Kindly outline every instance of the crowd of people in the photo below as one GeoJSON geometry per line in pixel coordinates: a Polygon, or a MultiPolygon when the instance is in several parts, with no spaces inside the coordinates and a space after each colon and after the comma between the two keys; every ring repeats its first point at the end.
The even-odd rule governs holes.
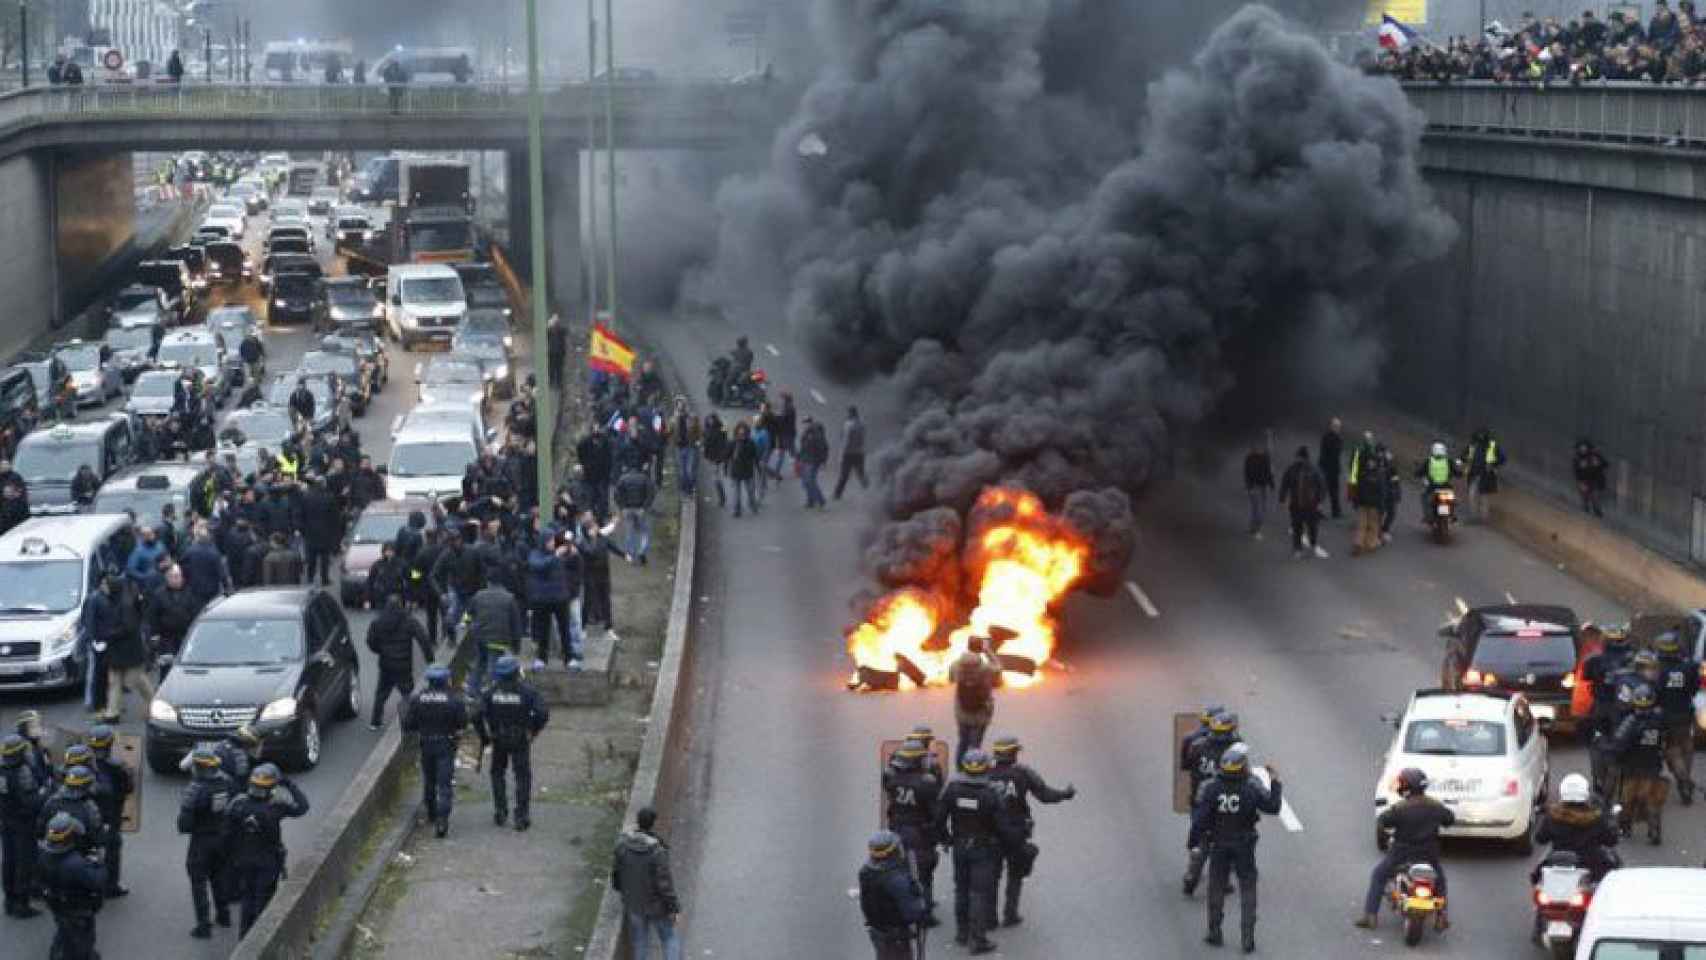
{"type": "Polygon", "coordinates": [[[1419,40],[1367,57],[1363,63],[1365,69],[1407,80],[1427,81],[1478,80],[1520,83],[1578,83],[1613,80],[1692,84],[1706,78],[1706,28],[1700,27],[1693,0],[1681,0],[1674,11],[1666,0],[1658,0],[1645,26],[1639,19],[1614,8],[1603,20],[1590,9],[1569,20],[1524,14],[1514,30],[1493,21],[1480,38],[1454,37],[1441,44],[1419,40]]]}

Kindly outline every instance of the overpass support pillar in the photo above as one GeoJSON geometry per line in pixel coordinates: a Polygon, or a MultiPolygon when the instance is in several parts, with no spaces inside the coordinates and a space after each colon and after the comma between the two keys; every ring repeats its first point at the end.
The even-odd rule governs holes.
{"type": "MultiPolygon", "coordinates": [[[[544,177],[545,195],[544,200],[546,249],[549,295],[552,309],[571,316],[579,312],[583,302],[581,239],[579,147],[575,144],[546,144],[544,177]]],[[[510,259],[513,266],[531,281],[531,201],[526,150],[517,150],[506,153],[506,185],[509,208],[510,259]]]]}

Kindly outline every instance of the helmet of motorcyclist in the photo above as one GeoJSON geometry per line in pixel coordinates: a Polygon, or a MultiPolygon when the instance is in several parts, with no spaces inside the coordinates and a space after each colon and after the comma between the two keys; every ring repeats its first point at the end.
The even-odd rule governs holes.
{"type": "Polygon", "coordinates": [[[1219,763],[1219,771],[1222,776],[1229,777],[1242,777],[1248,773],[1249,763],[1249,751],[1246,745],[1239,743],[1229,747],[1222,753],[1219,763]]]}
{"type": "Polygon", "coordinates": [[[424,675],[429,687],[442,688],[448,686],[451,677],[449,669],[443,665],[435,664],[426,669],[424,675]]]}
{"type": "Polygon", "coordinates": [[[1572,773],[1563,778],[1559,786],[1559,799],[1561,803],[1585,805],[1590,802],[1590,794],[1591,788],[1588,778],[1579,773],[1572,773]]]}
{"type": "Polygon", "coordinates": [[[752,382],[756,384],[762,384],[766,382],[767,376],[763,369],[754,369],[751,375],[752,382]]]}
{"type": "Polygon", "coordinates": [[[974,749],[966,752],[961,761],[961,768],[964,773],[975,776],[986,773],[990,765],[989,755],[980,749],[974,749]]]}
{"type": "Polygon", "coordinates": [[[248,785],[250,795],[259,798],[266,798],[278,784],[281,776],[278,767],[270,763],[265,763],[258,766],[251,772],[248,785]]]}
{"type": "Polygon", "coordinates": [[[1653,687],[1649,684],[1644,682],[1634,685],[1630,695],[1630,703],[1637,709],[1648,709],[1654,706],[1656,702],[1656,697],[1653,687]]]}
{"type": "Polygon", "coordinates": [[[1406,797],[1420,795],[1425,793],[1429,783],[1426,773],[1418,768],[1411,767],[1405,769],[1399,773],[1397,780],[1397,791],[1401,797],[1406,797]]]}
{"type": "Polygon", "coordinates": [[[1679,654],[1682,646],[1680,637],[1675,630],[1667,630],[1656,636],[1652,642],[1653,649],[1663,656],[1675,656],[1679,654]]]}
{"type": "Polygon", "coordinates": [[[71,849],[78,843],[85,833],[86,829],[83,823],[68,812],[56,813],[49,821],[45,833],[45,845],[52,852],[60,853],[71,849]]]}
{"type": "Polygon", "coordinates": [[[38,711],[32,709],[23,711],[16,717],[14,725],[15,731],[27,739],[32,739],[40,736],[41,717],[38,711]]]}
{"type": "Polygon", "coordinates": [[[1448,456],[1447,446],[1442,442],[1436,442],[1432,444],[1430,451],[1431,456],[1438,458],[1442,458],[1448,456]]]}
{"type": "Polygon", "coordinates": [[[874,861],[885,861],[891,859],[900,851],[901,841],[898,835],[888,830],[880,830],[871,836],[868,841],[867,847],[870,858],[874,861]]]}
{"type": "Polygon", "coordinates": [[[1236,733],[1239,727],[1239,718],[1236,713],[1229,711],[1222,711],[1210,719],[1209,726],[1212,733],[1223,735],[1236,733]]]}

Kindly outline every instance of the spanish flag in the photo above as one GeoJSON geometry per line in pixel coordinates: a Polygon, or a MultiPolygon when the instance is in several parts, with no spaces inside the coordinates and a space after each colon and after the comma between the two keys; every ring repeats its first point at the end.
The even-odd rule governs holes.
{"type": "Polygon", "coordinates": [[[630,377],[634,363],[634,350],[607,327],[601,323],[594,325],[591,334],[588,358],[589,366],[593,369],[620,376],[626,379],[630,377]]]}

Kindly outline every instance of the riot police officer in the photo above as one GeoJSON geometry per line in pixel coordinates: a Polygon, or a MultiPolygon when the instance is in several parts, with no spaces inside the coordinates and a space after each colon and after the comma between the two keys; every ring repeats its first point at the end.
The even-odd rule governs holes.
{"type": "Polygon", "coordinates": [[[933,727],[926,723],[919,723],[913,727],[906,739],[919,741],[924,753],[921,764],[923,770],[935,777],[939,785],[944,785],[947,781],[947,774],[932,748],[934,740],[933,727]]]}
{"type": "Polygon", "coordinates": [[[858,874],[861,909],[877,960],[913,960],[912,944],[916,936],[922,936],[921,927],[928,911],[924,891],[910,873],[902,853],[902,839],[892,831],[884,830],[873,835],[868,842],[868,858],[858,874]]]}
{"type": "Polygon", "coordinates": [[[1668,790],[1663,775],[1666,723],[1653,688],[1644,682],[1634,686],[1628,711],[1611,737],[1611,748],[1617,763],[1618,796],[1622,806],[1618,824],[1623,836],[1630,837],[1634,820],[1639,816],[1646,821],[1649,841],[1656,846],[1662,840],[1662,811],[1668,790]]]}
{"type": "Polygon", "coordinates": [[[110,885],[104,895],[109,899],[126,896],[129,891],[120,882],[122,871],[123,839],[120,827],[126,798],[135,790],[134,778],[127,767],[112,760],[111,752],[115,737],[113,728],[100,723],[90,729],[85,742],[93,752],[92,770],[96,778],[94,797],[106,826],[103,861],[110,885]]]}
{"type": "Polygon", "coordinates": [[[922,922],[927,926],[937,926],[939,922],[934,913],[935,901],[933,891],[934,874],[939,861],[935,828],[938,800],[943,787],[941,781],[924,767],[929,754],[923,741],[908,738],[894,753],[881,779],[886,801],[887,828],[899,837],[926,901],[927,910],[922,922]]]}
{"type": "Polygon", "coordinates": [[[1589,717],[1590,757],[1593,786],[1596,792],[1608,793],[1610,765],[1609,738],[1615,729],[1619,713],[1616,691],[1617,678],[1623,671],[1632,652],[1626,629],[1609,625],[1601,629],[1606,643],[1601,651],[1587,659],[1583,666],[1583,679],[1592,686],[1593,702],[1589,717]]]}
{"type": "Polygon", "coordinates": [[[82,822],[69,813],[62,812],[51,816],[45,827],[44,838],[38,849],[37,877],[56,924],[56,933],[49,955],[57,960],[98,960],[95,916],[104,903],[102,891],[110,885],[105,868],[86,852],[89,845],[82,822]]]}
{"type": "Polygon", "coordinates": [[[230,927],[223,843],[226,811],[238,792],[238,786],[222,769],[219,755],[211,745],[202,744],[190,753],[194,780],[183,790],[177,822],[178,831],[189,836],[186,864],[196,921],[191,936],[202,940],[211,937],[209,892],[215,908],[215,918],[220,927],[230,927]]]}
{"type": "Polygon", "coordinates": [[[48,785],[37,778],[34,768],[28,761],[30,744],[20,734],[8,734],[0,743],[0,875],[5,897],[5,915],[27,919],[40,914],[30,904],[34,883],[36,836],[35,825],[48,785]]]}
{"type": "Polygon", "coordinates": [[[515,830],[524,832],[530,827],[531,763],[531,743],[548,722],[549,712],[543,700],[535,690],[521,681],[520,661],[515,656],[507,655],[499,658],[494,667],[495,684],[484,693],[476,724],[482,745],[492,743],[491,774],[495,825],[502,826],[507,818],[506,770],[513,763],[516,793],[515,830]]]}
{"type": "Polygon", "coordinates": [[[26,760],[33,770],[38,781],[42,784],[50,784],[53,779],[53,765],[51,757],[42,743],[42,724],[39,712],[32,710],[25,710],[18,715],[15,722],[15,732],[26,740],[27,745],[26,760]]]}
{"type": "Polygon", "coordinates": [[[1199,782],[1195,776],[1192,760],[1192,749],[1196,743],[1209,735],[1211,731],[1211,724],[1215,716],[1225,711],[1226,707],[1216,704],[1203,706],[1198,715],[1198,726],[1186,734],[1180,741],[1179,756],[1179,769],[1192,777],[1193,786],[1199,782]]]}
{"type": "Polygon", "coordinates": [[[229,858],[228,869],[233,871],[235,892],[240,901],[240,936],[246,936],[255,921],[270,902],[285,866],[287,854],[282,839],[281,820],[305,815],[309,809],[309,800],[292,781],[282,778],[277,767],[270,763],[262,763],[250,773],[247,792],[235,797],[226,809],[224,822],[225,842],[229,858]],[[278,796],[279,786],[287,791],[287,796],[278,796]]]}
{"type": "MultiPolygon", "coordinates": [[[[1223,710],[1209,717],[1207,732],[1196,740],[1188,750],[1185,765],[1190,777],[1190,791],[1193,807],[1205,784],[1218,775],[1220,758],[1229,747],[1241,741],[1238,714],[1223,710]]],[[[1189,844],[1188,862],[1182,885],[1184,895],[1190,897],[1200,882],[1209,851],[1198,844],[1189,844]]]]}
{"type": "Polygon", "coordinates": [[[1269,767],[1271,790],[1249,777],[1249,753],[1247,745],[1239,743],[1228,746],[1220,758],[1217,778],[1206,783],[1198,795],[1192,817],[1191,847],[1209,849],[1208,928],[1203,941],[1216,947],[1222,943],[1222,924],[1228,876],[1236,871],[1240,896],[1242,947],[1247,954],[1255,950],[1254,932],[1257,916],[1257,873],[1254,851],[1258,839],[1256,827],[1262,813],[1276,815],[1282,807],[1282,786],[1274,769],[1269,767]]]}
{"type": "Polygon", "coordinates": [[[955,885],[956,944],[969,945],[972,954],[992,953],[997,946],[986,937],[994,921],[994,904],[1002,846],[999,833],[1000,798],[988,778],[989,756],[980,749],[967,750],[961,765],[962,775],[949,782],[941,795],[936,814],[936,830],[952,847],[955,885]]]}
{"type": "Polygon", "coordinates": [[[402,726],[405,731],[418,733],[424,805],[428,816],[434,822],[436,837],[446,837],[453,800],[452,778],[457,739],[468,722],[466,700],[450,689],[450,673],[447,667],[434,664],[425,671],[427,687],[411,695],[403,713],[402,726]]]}
{"type": "Polygon", "coordinates": [[[1691,806],[1695,787],[1692,777],[1695,720],[1694,697],[1700,688],[1700,663],[1684,655],[1680,636],[1673,629],[1654,638],[1653,647],[1659,656],[1658,673],[1658,701],[1666,726],[1666,763],[1676,783],[1682,805],[1691,806]]]}
{"type": "MultiPolygon", "coordinates": [[[[105,823],[92,796],[95,777],[90,767],[79,763],[67,768],[61,776],[59,787],[51,793],[41,808],[37,818],[37,836],[43,834],[54,816],[65,813],[77,819],[84,829],[77,835],[80,851],[93,855],[104,846],[105,823]]],[[[87,752],[85,745],[75,745],[66,751],[67,759],[78,755],[78,747],[87,752]]]]}
{"type": "Polygon", "coordinates": [[[1016,736],[1002,735],[993,742],[995,765],[988,777],[1003,801],[999,818],[1007,880],[1002,920],[1002,926],[1015,926],[1023,922],[1018,910],[1024,879],[1030,875],[1039,851],[1031,839],[1035,827],[1028,800],[1033,794],[1040,803],[1054,804],[1076,797],[1075,787],[1070,784],[1064,789],[1051,788],[1034,769],[1017,761],[1022,746],[1016,736]]]}

